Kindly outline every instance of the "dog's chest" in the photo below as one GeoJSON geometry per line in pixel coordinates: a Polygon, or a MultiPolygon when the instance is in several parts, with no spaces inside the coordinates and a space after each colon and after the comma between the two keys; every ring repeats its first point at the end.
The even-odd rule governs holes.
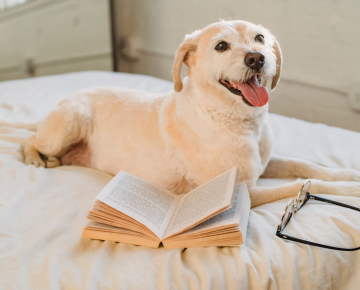
{"type": "Polygon", "coordinates": [[[265,164],[267,164],[269,156],[267,152],[260,146],[266,142],[267,134],[264,134],[262,128],[257,127],[253,124],[244,123],[240,124],[229,123],[226,128],[217,126],[208,129],[206,135],[199,136],[195,139],[196,134],[187,134],[185,140],[188,140],[187,146],[182,147],[181,154],[184,158],[187,169],[185,180],[181,177],[181,183],[176,184],[177,192],[184,192],[178,185],[185,185],[188,189],[189,183],[197,186],[215,177],[235,165],[239,168],[240,174],[242,180],[256,180],[262,172],[265,164]]]}

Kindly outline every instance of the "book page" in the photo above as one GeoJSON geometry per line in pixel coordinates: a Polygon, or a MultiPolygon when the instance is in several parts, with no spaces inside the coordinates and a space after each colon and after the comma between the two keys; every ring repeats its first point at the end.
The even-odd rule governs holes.
{"type": "Polygon", "coordinates": [[[245,244],[247,232],[248,222],[249,220],[251,203],[249,193],[247,193],[247,194],[244,198],[244,203],[241,207],[240,224],[239,223],[240,231],[241,231],[244,244],[245,244]]]}
{"type": "Polygon", "coordinates": [[[121,171],[113,178],[97,196],[96,198],[104,203],[129,216],[140,222],[152,231],[160,239],[162,238],[172,216],[181,198],[181,197],[156,187],[131,174],[121,171]]]}
{"type": "MultiPolygon", "coordinates": [[[[180,234],[179,236],[193,234],[208,230],[210,229],[222,227],[228,225],[235,225],[240,226],[240,221],[248,212],[250,207],[249,196],[248,190],[245,182],[238,183],[236,192],[233,201],[231,208],[228,209],[208,219],[194,227],[180,234]]],[[[241,228],[241,231],[246,231],[246,228],[244,229],[241,228]]]]}
{"type": "Polygon", "coordinates": [[[187,194],[182,198],[170,223],[166,231],[164,239],[185,230],[210,217],[231,206],[235,191],[235,187],[238,177],[238,171],[236,167],[233,168],[204,184],[196,188],[187,194]]]}
{"type": "Polygon", "coordinates": [[[127,243],[137,245],[141,245],[154,248],[159,248],[160,240],[146,236],[130,230],[127,230],[116,227],[111,226],[96,222],[90,221],[83,231],[82,236],[84,238],[93,239],[97,239],[109,241],[114,241],[123,243],[127,243]]]}

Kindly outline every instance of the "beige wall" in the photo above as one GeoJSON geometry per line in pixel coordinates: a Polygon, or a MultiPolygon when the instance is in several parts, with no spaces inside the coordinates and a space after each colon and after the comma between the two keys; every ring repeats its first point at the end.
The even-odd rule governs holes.
{"type": "Polygon", "coordinates": [[[171,70],[174,53],[185,34],[222,19],[242,19],[261,24],[271,30],[279,40],[283,51],[284,59],[282,82],[276,91],[271,96],[270,111],[281,114],[296,117],[315,122],[320,122],[360,131],[360,115],[348,106],[347,91],[357,82],[360,96],[360,59],[359,55],[360,39],[360,0],[336,0],[332,1],[324,0],[315,1],[311,0],[296,1],[284,0],[261,1],[217,0],[200,1],[186,0],[116,0],[117,8],[118,42],[122,38],[140,52],[137,61],[132,57],[120,57],[118,61],[120,71],[124,71],[148,74],[171,80],[171,70]]]}
{"type": "Polygon", "coordinates": [[[85,70],[112,70],[112,54],[109,9],[109,4],[107,0],[34,0],[0,13],[0,80],[12,79],[85,70]]]}

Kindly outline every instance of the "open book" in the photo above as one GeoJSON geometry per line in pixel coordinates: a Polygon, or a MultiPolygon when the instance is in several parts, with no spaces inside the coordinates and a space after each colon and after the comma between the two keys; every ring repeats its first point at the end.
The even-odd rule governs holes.
{"type": "Polygon", "coordinates": [[[249,195],[245,182],[238,183],[238,168],[233,168],[186,194],[176,195],[156,187],[135,176],[122,171],[113,178],[97,196],[87,217],[90,221],[83,231],[83,238],[107,240],[146,246],[156,248],[162,243],[167,248],[239,245],[244,243],[246,234],[250,205],[249,195]]]}

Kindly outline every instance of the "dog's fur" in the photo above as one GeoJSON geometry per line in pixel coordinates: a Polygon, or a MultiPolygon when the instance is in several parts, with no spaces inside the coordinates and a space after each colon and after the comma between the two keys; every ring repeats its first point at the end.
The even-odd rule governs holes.
{"type": "Polygon", "coordinates": [[[360,183],[351,181],[360,181],[360,173],[352,170],[329,169],[305,161],[271,157],[272,149],[272,140],[267,119],[268,105],[261,107],[250,106],[239,96],[232,93],[218,82],[221,78],[241,82],[247,81],[254,73],[244,62],[245,55],[249,52],[260,51],[265,57],[265,63],[261,71],[262,85],[268,84],[274,90],[280,78],[282,57],[279,44],[271,33],[262,26],[243,21],[223,21],[208,26],[185,37],[176,54],[173,73],[175,85],[173,91],[163,95],[156,95],[141,91],[111,88],[99,88],[81,92],[61,102],[39,127],[37,132],[23,144],[25,163],[40,166],[54,167],[63,164],[76,164],[96,168],[114,175],[123,170],[174,192],[184,193],[222,173],[235,165],[239,167],[240,180],[246,181],[250,192],[252,206],[296,195],[302,185],[302,181],[273,188],[257,187],[256,182],[261,175],[265,177],[297,177],[322,179],[313,181],[312,193],[321,192],[335,194],[360,196],[360,183]],[[220,53],[214,49],[217,43],[223,40],[230,44],[230,49],[220,53]],[[187,75],[182,81],[181,68],[184,62],[188,67],[187,75]],[[254,38],[260,33],[264,36],[264,43],[255,42],[254,38]],[[338,180],[347,181],[338,183],[330,182],[338,180]]]}

